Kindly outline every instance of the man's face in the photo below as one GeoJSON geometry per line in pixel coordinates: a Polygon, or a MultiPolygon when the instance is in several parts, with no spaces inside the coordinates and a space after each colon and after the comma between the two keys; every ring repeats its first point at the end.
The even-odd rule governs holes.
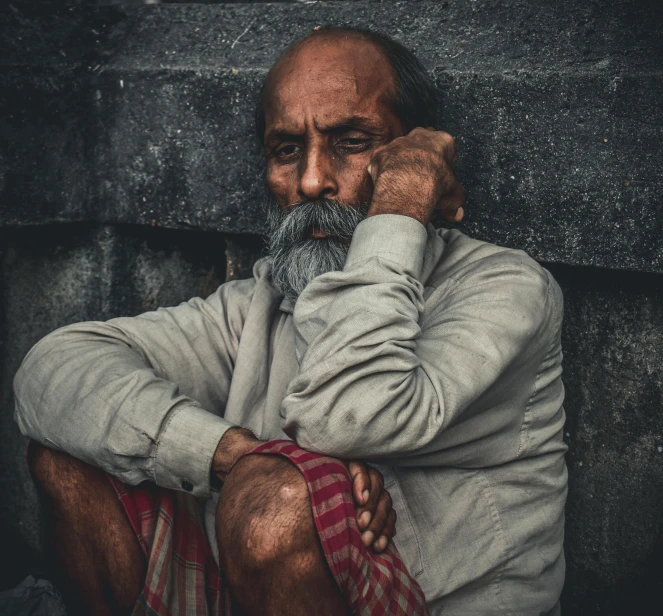
{"type": "Polygon", "coordinates": [[[309,40],[292,55],[281,61],[272,72],[265,95],[265,131],[266,177],[268,189],[280,207],[286,209],[300,202],[329,199],[351,207],[371,200],[372,183],[366,170],[375,149],[403,133],[400,121],[393,111],[391,101],[394,84],[390,66],[380,51],[368,42],[352,37],[324,35],[309,40]]]}
{"type": "Polygon", "coordinates": [[[310,39],[293,54],[280,61],[270,75],[264,98],[266,128],[264,138],[268,200],[269,253],[272,261],[272,282],[293,302],[310,281],[322,273],[342,269],[352,233],[368,210],[373,189],[367,167],[375,150],[403,133],[401,123],[390,106],[394,86],[390,66],[375,46],[354,38],[321,34],[310,39]]]}

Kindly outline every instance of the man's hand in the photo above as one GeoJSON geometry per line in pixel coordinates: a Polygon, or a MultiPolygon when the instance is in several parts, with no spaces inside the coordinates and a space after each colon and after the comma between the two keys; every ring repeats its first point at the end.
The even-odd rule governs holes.
{"type": "Polygon", "coordinates": [[[348,462],[348,468],[353,481],[352,486],[353,497],[357,505],[356,510],[357,523],[362,534],[362,541],[366,547],[372,547],[375,552],[379,553],[385,550],[389,542],[396,534],[396,513],[392,507],[392,501],[389,492],[384,489],[384,481],[381,473],[361,462],[348,462]]]}
{"type": "Polygon", "coordinates": [[[217,446],[212,463],[212,470],[218,479],[223,482],[237,460],[245,453],[254,447],[258,445],[261,441],[255,437],[250,430],[243,428],[231,428],[225,432],[217,446]]]}
{"type": "MultiPolygon", "coordinates": [[[[356,514],[357,522],[364,544],[379,553],[385,550],[389,542],[396,534],[396,513],[392,508],[391,496],[384,488],[384,481],[381,473],[361,462],[350,462],[348,466],[352,481],[352,492],[356,505],[356,514]]],[[[236,462],[242,455],[262,442],[250,430],[243,428],[230,428],[219,441],[212,463],[212,470],[220,482],[224,482],[236,462]]]]}
{"type": "Polygon", "coordinates": [[[373,180],[374,190],[368,216],[379,214],[400,214],[414,218],[426,226],[436,210],[440,211],[444,220],[460,222],[464,214],[465,189],[457,180],[452,169],[456,156],[456,146],[454,138],[447,133],[429,128],[416,128],[409,133],[376,150],[368,167],[368,172],[373,180]]]}

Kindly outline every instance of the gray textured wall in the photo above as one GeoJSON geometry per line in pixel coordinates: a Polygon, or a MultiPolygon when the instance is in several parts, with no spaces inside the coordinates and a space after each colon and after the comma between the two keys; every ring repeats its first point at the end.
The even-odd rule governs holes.
{"type": "Polygon", "coordinates": [[[500,244],[526,249],[554,272],[565,292],[564,336],[570,479],[566,544],[568,572],[563,604],[566,614],[648,613],[653,600],[660,605],[663,544],[663,214],[661,210],[663,119],[663,23],[661,10],[647,1],[452,1],[444,2],[349,2],[101,7],[14,4],[0,9],[0,349],[1,357],[0,392],[0,542],[14,551],[19,564],[3,583],[9,583],[29,565],[39,542],[38,505],[22,461],[24,442],[13,423],[11,381],[23,355],[45,333],[68,322],[136,313],[210,292],[225,277],[246,277],[260,249],[260,157],[252,136],[251,116],[256,87],[281,48],[319,23],[376,27],[409,45],[432,71],[444,97],[440,119],[460,143],[458,173],[469,192],[464,232],[500,244]]]}

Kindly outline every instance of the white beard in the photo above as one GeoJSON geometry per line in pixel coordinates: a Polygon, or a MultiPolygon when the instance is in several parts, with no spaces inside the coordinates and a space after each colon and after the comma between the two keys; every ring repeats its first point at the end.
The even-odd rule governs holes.
{"type": "Polygon", "coordinates": [[[327,272],[341,270],[344,265],[350,241],[355,228],[365,217],[370,204],[362,204],[357,207],[350,207],[331,200],[310,201],[297,204],[288,212],[284,212],[270,195],[266,202],[268,229],[269,253],[272,263],[272,283],[283,293],[286,298],[294,302],[308,284],[316,277],[327,272]],[[314,228],[327,233],[327,238],[310,238],[310,232],[314,228]]]}

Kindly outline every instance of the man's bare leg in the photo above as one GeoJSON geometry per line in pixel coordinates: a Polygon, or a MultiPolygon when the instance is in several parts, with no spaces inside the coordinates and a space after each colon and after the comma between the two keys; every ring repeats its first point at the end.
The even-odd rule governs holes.
{"type": "Polygon", "coordinates": [[[289,461],[275,455],[251,455],[239,460],[225,481],[216,514],[216,530],[219,547],[220,567],[234,597],[248,615],[271,615],[292,616],[316,614],[323,615],[347,615],[348,610],[327,566],[314,523],[307,486],[301,474],[289,461]]]}
{"type": "Polygon", "coordinates": [[[46,556],[70,614],[93,614],[101,616],[130,613],[143,587],[146,573],[146,559],[115,492],[101,470],[84,463],[66,454],[48,449],[34,443],[29,463],[31,472],[39,492],[44,511],[46,556]]]}

